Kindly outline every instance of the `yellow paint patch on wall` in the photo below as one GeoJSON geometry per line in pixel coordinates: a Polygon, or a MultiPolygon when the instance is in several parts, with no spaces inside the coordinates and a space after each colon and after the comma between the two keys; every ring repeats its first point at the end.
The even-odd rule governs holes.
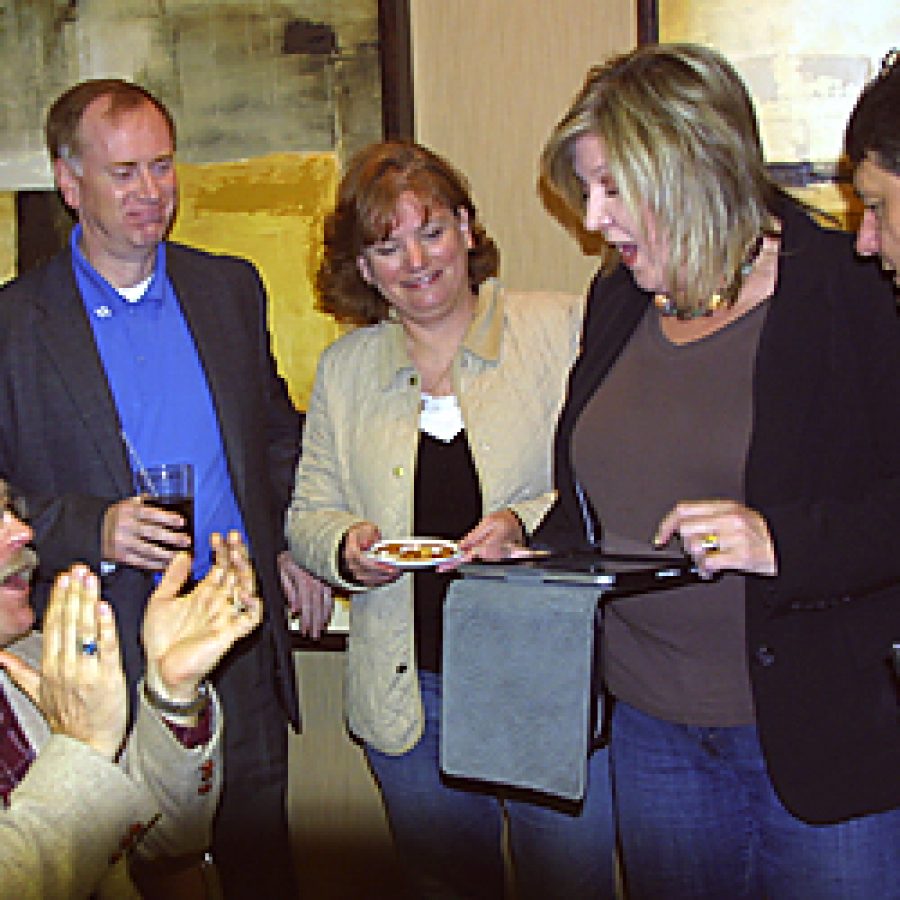
{"type": "Polygon", "coordinates": [[[342,332],[332,318],[315,310],[313,279],[322,253],[322,221],[332,205],[339,172],[339,161],[334,153],[308,154],[284,153],[236,162],[197,165],[179,164],[180,207],[171,239],[214,252],[230,253],[250,259],[258,266],[270,298],[269,323],[276,358],[298,408],[306,409],[320,352],[342,332]]]}
{"type": "Polygon", "coordinates": [[[17,232],[15,194],[11,192],[0,192],[0,284],[4,283],[14,277],[16,273],[17,249],[17,232]]]}

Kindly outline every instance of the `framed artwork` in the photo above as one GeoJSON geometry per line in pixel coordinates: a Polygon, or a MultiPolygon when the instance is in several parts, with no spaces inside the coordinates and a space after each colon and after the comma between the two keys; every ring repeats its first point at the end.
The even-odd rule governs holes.
{"type": "Polygon", "coordinates": [[[409,0],[251,0],[237,5],[231,0],[207,0],[201,3],[135,5],[106,0],[75,4],[49,0],[9,0],[0,7],[0,189],[49,188],[52,184],[43,142],[43,121],[47,105],[69,85],[89,77],[122,77],[147,87],[167,104],[178,124],[179,160],[188,163],[206,163],[254,157],[273,152],[348,152],[379,137],[412,135],[412,97],[409,58],[409,0]]]}
{"type": "Polygon", "coordinates": [[[715,46],[733,63],[747,83],[758,112],[766,156],[775,179],[792,188],[845,180],[840,160],[844,125],[863,86],[878,70],[881,60],[900,33],[900,9],[894,0],[860,0],[852,5],[821,5],[802,0],[761,0],[753,5],[732,0],[638,0],[639,41],[692,42],[715,46]]]}

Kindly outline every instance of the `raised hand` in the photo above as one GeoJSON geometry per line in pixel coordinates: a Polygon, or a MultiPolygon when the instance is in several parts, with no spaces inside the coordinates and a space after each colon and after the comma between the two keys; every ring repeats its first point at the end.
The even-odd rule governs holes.
{"type": "Polygon", "coordinates": [[[168,567],[148,602],[142,626],[142,636],[147,664],[145,677],[152,690],[165,699],[186,703],[196,698],[199,686],[236,642],[251,633],[263,619],[263,604],[256,592],[255,577],[245,546],[237,534],[231,534],[225,542],[217,535],[212,542],[216,560],[206,577],[188,594],[178,594],[190,573],[191,561],[189,554],[179,553],[168,567]]]}
{"type": "Polygon", "coordinates": [[[127,689],[122,668],[115,620],[111,608],[99,598],[99,579],[83,565],[76,565],[71,570],[58,576],[54,584],[43,627],[43,649],[41,670],[37,671],[11,654],[0,650],[0,660],[12,678],[41,711],[52,731],[82,741],[110,760],[114,759],[124,740],[127,717],[127,689]]]}

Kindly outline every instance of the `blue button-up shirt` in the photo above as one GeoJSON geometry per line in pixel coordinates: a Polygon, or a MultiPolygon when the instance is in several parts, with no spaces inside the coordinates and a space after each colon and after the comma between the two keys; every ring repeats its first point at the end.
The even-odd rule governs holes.
{"type": "Polygon", "coordinates": [[[72,230],[71,245],[74,272],[119,416],[133,470],[165,463],[191,462],[195,469],[195,577],[202,577],[210,566],[209,539],[213,530],[224,533],[235,528],[246,536],[229,474],[216,412],[199,355],[166,269],[166,248],[163,242],[157,247],[154,271],[143,295],[133,302],[126,299],[93,268],[79,248],[81,225],[72,230]]]}

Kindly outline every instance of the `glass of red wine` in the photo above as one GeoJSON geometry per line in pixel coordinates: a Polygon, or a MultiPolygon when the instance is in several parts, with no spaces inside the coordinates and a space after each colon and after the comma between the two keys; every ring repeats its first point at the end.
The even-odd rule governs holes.
{"type": "Polygon", "coordinates": [[[169,463],[165,464],[143,467],[135,474],[136,487],[148,504],[178,513],[185,523],[182,529],[191,539],[191,553],[195,552],[194,513],[195,496],[194,491],[194,466],[190,463],[169,463]]]}

